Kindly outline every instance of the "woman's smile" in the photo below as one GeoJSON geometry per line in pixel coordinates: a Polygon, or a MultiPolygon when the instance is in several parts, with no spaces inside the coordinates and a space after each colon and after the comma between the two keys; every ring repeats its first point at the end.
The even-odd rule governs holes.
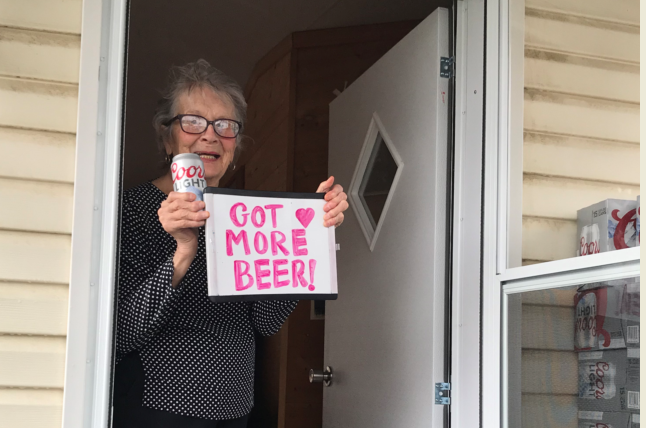
{"type": "Polygon", "coordinates": [[[219,159],[220,159],[221,155],[216,152],[198,151],[193,153],[198,154],[204,163],[211,163],[215,162],[219,159]]]}

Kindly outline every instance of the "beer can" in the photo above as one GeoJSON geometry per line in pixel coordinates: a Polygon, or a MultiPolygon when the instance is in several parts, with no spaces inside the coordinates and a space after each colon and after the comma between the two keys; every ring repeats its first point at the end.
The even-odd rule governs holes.
{"type": "Polygon", "coordinates": [[[579,230],[579,247],[577,250],[577,256],[583,256],[587,255],[588,233],[588,225],[583,225],[579,230]]]}
{"type": "Polygon", "coordinates": [[[575,308],[576,312],[575,327],[575,351],[596,349],[598,344],[597,329],[597,294],[596,290],[588,290],[579,292],[575,296],[575,308]]]}
{"type": "Polygon", "coordinates": [[[594,223],[594,224],[585,225],[580,229],[580,233],[579,242],[580,244],[578,252],[577,250],[577,255],[582,256],[600,253],[600,246],[599,248],[600,238],[600,232],[598,224],[594,223]]]}
{"type": "Polygon", "coordinates": [[[600,253],[600,231],[598,223],[592,223],[589,228],[589,242],[588,255],[592,254],[596,254],[600,253]]]}
{"type": "Polygon", "coordinates": [[[193,192],[196,196],[196,200],[203,201],[203,192],[207,185],[205,178],[204,165],[199,155],[191,153],[184,153],[173,157],[171,165],[171,172],[174,191],[179,192],[193,192]]]}

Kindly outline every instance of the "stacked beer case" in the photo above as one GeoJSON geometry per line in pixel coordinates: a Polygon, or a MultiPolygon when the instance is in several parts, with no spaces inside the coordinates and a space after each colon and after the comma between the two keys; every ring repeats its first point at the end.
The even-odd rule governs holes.
{"type": "Polygon", "coordinates": [[[639,233],[640,223],[640,199],[638,195],[637,200],[630,200],[608,199],[577,211],[577,227],[578,231],[577,256],[583,256],[633,247],[640,245],[639,233]]]}
{"type": "Polygon", "coordinates": [[[579,428],[639,428],[639,370],[640,366],[639,345],[639,278],[627,279],[587,284],[579,288],[574,298],[576,312],[575,327],[575,349],[578,353],[578,390],[579,428]]]}
{"type": "Polygon", "coordinates": [[[618,427],[639,428],[640,424],[639,420],[640,414],[598,412],[596,411],[579,411],[579,419],[578,428],[614,428],[618,427]]]}

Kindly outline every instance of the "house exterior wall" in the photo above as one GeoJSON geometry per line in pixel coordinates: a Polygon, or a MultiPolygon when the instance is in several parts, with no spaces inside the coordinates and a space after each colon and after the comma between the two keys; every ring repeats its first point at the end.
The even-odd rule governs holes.
{"type": "MultiPolygon", "coordinates": [[[[576,256],[577,233],[576,216],[577,210],[608,198],[636,199],[640,187],[639,138],[639,0],[602,1],[550,0],[525,0],[523,185],[523,214],[522,241],[523,265],[576,256]]],[[[523,294],[520,325],[523,333],[519,343],[522,372],[520,378],[521,428],[577,428],[578,362],[574,347],[574,288],[537,291],[523,294]]]]}
{"type": "Polygon", "coordinates": [[[639,73],[640,63],[639,40],[639,0],[602,1],[550,0],[525,0],[524,108],[522,232],[522,254],[523,264],[562,259],[575,256],[577,247],[577,210],[608,198],[635,199],[639,192],[639,73]]]}
{"type": "MultiPolygon", "coordinates": [[[[72,212],[82,0],[0,0],[0,426],[23,427],[60,427],[63,390],[72,212]]],[[[576,209],[609,197],[634,198],[639,192],[639,0],[601,1],[526,0],[525,28],[523,218],[523,264],[573,257],[576,243],[576,209]]],[[[568,297],[558,301],[523,301],[523,322],[547,318],[569,330],[572,308],[568,297]]],[[[547,338],[544,343],[525,345],[525,365],[538,351],[551,355],[557,351],[547,338]]],[[[528,389],[523,404],[526,409],[542,407],[543,391],[528,389]]],[[[573,384],[564,381],[561,393],[569,397],[561,401],[568,412],[572,409],[573,384]]],[[[254,170],[245,171],[253,182],[254,170]]],[[[558,361],[565,368],[572,361],[558,361]]]]}
{"type": "Polygon", "coordinates": [[[0,0],[0,299],[0,427],[61,427],[71,241],[76,127],[82,0],[0,0]]]}

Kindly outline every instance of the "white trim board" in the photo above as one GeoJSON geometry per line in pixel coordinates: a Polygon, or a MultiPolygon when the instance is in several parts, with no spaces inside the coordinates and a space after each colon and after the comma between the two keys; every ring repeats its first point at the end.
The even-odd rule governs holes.
{"type": "Polygon", "coordinates": [[[482,43],[484,31],[484,0],[457,1],[456,9],[455,108],[455,153],[454,184],[452,290],[451,349],[451,383],[452,387],[451,426],[462,428],[478,427],[480,423],[480,353],[473,351],[480,348],[480,270],[481,250],[480,246],[482,201],[481,197],[483,160],[482,156],[483,134],[482,120],[483,116],[484,53],[482,43]]]}
{"type": "Polygon", "coordinates": [[[482,428],[500,428],[501,382],[500,352],[501,340],[500,330],[501,316],[501,302],[500,285],[497,275],[501,266],[506,263],[506,248],[501,249],[500,244],[506,245],[506,239],[501,239],[499,232],[506,227],[506,222],[500,222],[500,199],[503,192],[500,188],[499,177],[499,74],[500,13],[498,0],[489,0],[486,4],[486,39],[485,47],[486,53],[485,72],[486,80],[484,150],[484,192],[482,248],[482,312],[481,365],[487,369],[481,371],[481,387],[483,391],[481,404],[482,428]]]}
{"type": "Polygon", "coordinates": [[[567,287],[573,285],[606,281],[623,278],[640,276],[639,266],[640,262],[639,258],[623,262],[610,264],[604,264],[586,267],[585,269],[562,271],[535,277],[527,277],[509,281],[501,281],[503,294],[507,294],[522,293],[532,291],[567,287]]]}
{"type": "Polygon", "coordinates": [[[625,263],[640,260],[640,247],[595,254],[587,256],[570,258],[515,268],[507,269],[500,277],[500,282],[506,282],[524,278],[529,278],[588,269],[592,269],[598,267],[625,263]]]}
{"type": "Polygon", "coordinates": [[[115,265],[122,133],[122,102],[125,64],[126,0],[105,0],[98,2],[84,0],[83,6],[79,90],[79,104],[77,122],[77,141],[69,307],[63,418],[63,428],[90,427],[105,427],[110,415],[110,381],[112,369],[113,311],[115,265]]]}

